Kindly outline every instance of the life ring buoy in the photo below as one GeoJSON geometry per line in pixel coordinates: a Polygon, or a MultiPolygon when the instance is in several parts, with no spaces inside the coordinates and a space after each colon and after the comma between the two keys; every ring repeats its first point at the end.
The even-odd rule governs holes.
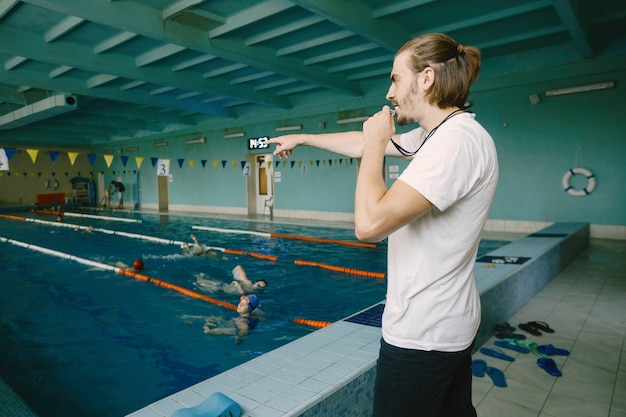
{"type": "Polygon", "coordinates": [[[594,174],[587,169],[578,167],[569,169],[564,175],[562,179],[562,185],[565,191],[572,196],[581,197],[588,195],[595,189],[596,183],[594,174]],[[587,186],[580,190],[575,189],[570,185],[570,181],[573,175],[577,175],[575,174],[584,175],[587,179],[587,186]]]}
{"type": "Polygon", "coordinates": [[[45,188],[48,189],[54,189],[54,190],[58,189],[59,185],[59,181],[53,178],[50,178],[46,180],[45,184],[45,188]]]}

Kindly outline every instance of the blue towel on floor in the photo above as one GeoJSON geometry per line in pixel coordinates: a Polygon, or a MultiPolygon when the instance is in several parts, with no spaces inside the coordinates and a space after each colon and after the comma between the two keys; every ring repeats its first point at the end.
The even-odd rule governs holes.
{"type": "Polygon", "coordinates": [[[202,402],[196,406],[177,410],[170,417],[239,417],[241,414],[241,409],[239,405],[227,396],[217,391],[202,402]]]}

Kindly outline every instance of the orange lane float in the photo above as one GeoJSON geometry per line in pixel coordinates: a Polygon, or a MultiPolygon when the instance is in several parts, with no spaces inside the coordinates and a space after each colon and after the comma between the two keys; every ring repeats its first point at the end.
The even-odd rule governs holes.
{"type": "Polygon", "coordinates": [[[385,273],[367,271],[337,266],[320,263],[301,260],[295,260],[294,262],[296,265],[313,266],[333,271],[340,272],[353,275],[356,275],[381,279],[385,279],[385,273]]]}
{"type": "Polygon", "coordinates": [[[18,216],[11,215],[5,214],[0,214],[0,217],[9,219],[16,220],[26,221],[26,218],[18,216]]]}
{"type": "Polygon", "coordinates": [[[302,236],[271,233],[270,236],[274,238],[292,239],[305,241],[325,243],[331,243],[344,245],[348,246],[363,247],[376,248],[376,244],[371,243],[357,242],[338,240],[321,238],[317,238],[302,236]]]}
{"type": "Polygon", "coordinates": [[[177,285],[129,270],[119,268],[117,272],[120,274],[132,277],[139,280],[149,282],[158,286],[176,291],[190,297],[200,299],[225,308],[235,311],[237,310],[237,306],[231,303],[213,298],[196,292],[177,285]]]}
{"type": "Polygon", "coordinates": [[[229,229],[201,226],[192,226],[192,229],[211,231],[220,233],[241,234],[245,234],[264,237],[267,238],[274,238],[291,239],[314,242],[339,244],[348,246],[361,247],[376,248],[376,244],[372,243],[357,242],[322,238],[318,238],[303,236],[261,232],[245,230],[229,229]]]}
{"type": "Polygon", "coordinates": [[[300,318],[295,318],[294,321],[295,324],[307,325],[318,328],[323,328],[328,326],[332,324],[332,322],[313,320],[306,319],[300,318]]]}
{"type": "Polygon", "coordinates": [[[276,256],[259,254],[257,253],[244,251],[229,249],[224,248],[223,252],[229,254],[246,255],[262,259],[273,261],[277,261],[278,257],[276,256]]]}

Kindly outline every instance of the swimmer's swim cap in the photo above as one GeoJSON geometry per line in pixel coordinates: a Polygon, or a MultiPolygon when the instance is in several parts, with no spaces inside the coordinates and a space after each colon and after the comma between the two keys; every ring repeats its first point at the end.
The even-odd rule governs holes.
{"type": "Polygon", "coordinates": [[[260,303],[260,301],[258,297],[254,294],[250,294],[245,296],[244,297],[248,299],[248,307],[249,313],[253,311],[257,308],[260,303]]]}
{"type": "Polygon", "coordinates": [[[142,260],[143,259],[136,259],[133,264],[133,269],[140,271],[144,269],[144,264],[142,260]]]}

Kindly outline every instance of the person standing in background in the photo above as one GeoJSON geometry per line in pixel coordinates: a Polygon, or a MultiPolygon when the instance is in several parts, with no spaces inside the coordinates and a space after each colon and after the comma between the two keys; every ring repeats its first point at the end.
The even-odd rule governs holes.
{"type": "Polygon", "coordinates": [[[118,191],[119,195],[119,203],[117,208],[119,209],[123,209],[123,198],[125,190],[125,188],[122,182],[117,181],[113,180],[112,182],[111,180],[111,184],[114,188],[111,194],[111,195],[118,191]]]}

